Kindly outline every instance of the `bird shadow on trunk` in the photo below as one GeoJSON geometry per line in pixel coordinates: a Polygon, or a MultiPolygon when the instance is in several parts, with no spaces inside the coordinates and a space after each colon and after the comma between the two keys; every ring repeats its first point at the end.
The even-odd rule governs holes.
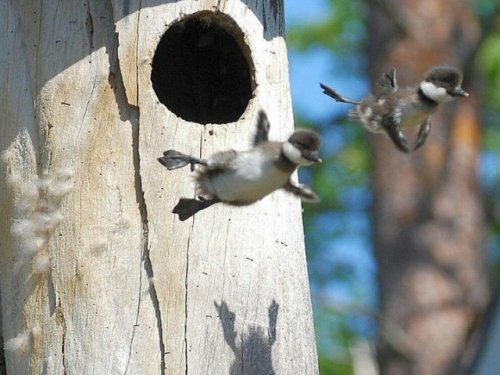
{"type": "Polygon", "coordinates": [[[267,328],[267,334],[265,328],[254,324],[242,333],[240,333],[240,343],[235,342],[238,334],[235,330],[235,322],[236,314],[230,310],[223,300],[220,305],[214,301],[215,308],[217,309],[224,333],[224,337],[234,354],[235,358],[230,368],[229,375],[274,375],[275,371],[273,367],[272,358],[272,346],[276,340],[276,329],[279,306],[274,299],[268,309],[268,314],[269,324],[267,328]]]}

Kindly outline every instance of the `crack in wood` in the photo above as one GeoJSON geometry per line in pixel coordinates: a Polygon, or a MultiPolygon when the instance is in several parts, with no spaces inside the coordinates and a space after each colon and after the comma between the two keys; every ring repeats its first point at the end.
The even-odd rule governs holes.
{"type": "MultiPolygon", "coordinates": [[[[159,337],[159,341],[161,360],[161,374],[164,375],[166,370],[165,361],[165,346],[163,336],[163,326],[160,307],[156,289],[153,283],[151,283],[150,288],[150,294],[155,312],[155,314],[157,321],[157,325],[159,337]]],[[[149,248],[147,248],[147,241],[146,239],[144,265],[146,271],[148,275],[148,279],[154,278],[152,263],[149,256],[149,248]]],[[[144,233],[147,239],[147,232],[144,233]]]]}
{"type": "Polygon", "coordinates": [[[67,362],[66,364],[67,359],[65,355],[65,349],[66,331],[67,329],[64,314],[63,312],[60,297],[57,302],[56,315],[56,319],[60,325],[62,330],[61,339],[61,354],[62,358],[63,374],[67,375],[67,362]]]}
{"type": "MultiPolygon", "coordinates": [[[[143,282],[142,273],[139,269],[139,281],[138,300],[136,314],[135,323],[133,326],[132,335],[130,340],[128,357],[127,359],[127,363],[125,368],[124,375],[127,374],[130,363],[130,362],[132,355],[132,349],[135,336],[136,330],[139,325],[139,318],[140,310],[142,299],[142,290],[143,282]]],[[[144,250],[144,243],[141,243],[141,246],[144,250]]],[[[144,236],[142,240],[144,240],[144,236]]],[[[142,259],[141,262],[142,264],[142,259]]]]}
{"type": "Polygon", "coordinates": [[[89,42],[90,51],[92,51],[94,47],[93,41],[94,31],[94,27],[93,18],[90,11],[90,5],[91,4],[87,3],[87,16],[85,22],[85,24],[87,35],[89,42]]]}
{"type": "MultiPolygon", "coordinates": [[[[188,307],[189,275],[189,256],[190,242],[191,236],[194,230],[194,223],[196,219],[194,215],[192,222],[190,230],[190,234],[187,241],[186,252],[186,257],[185,280],[185,294],[184,305],[185,313],[184,330],[185,362],[185,375],[188,375],[188,370],[189,366],[188,355],[189,350],[188,343],[187,333],[188,325],[188,307]]],[[[203,142],[204,136],[203,131],[200,136],[199,147],[199,157],[202,158],[203,142]]],[[[196,197],[196,190],[195,195],[196,197]]]]}
{"type": "MultiPolygon", "coordinates": [[[[35,76],[34,80],[35,98],[35,107],[38,107],[39,95],[40,91],[38,82],[39,78],[39,55],[41,42],[42,28],[42,19],[43,1],[40,1],[40,5],[36,13],[38,16],[36,23],[38,26],[38,36],[36,45],[35,60],[35,76]]],[[[38,155],[40,160],[42,160],[43,147],[42,146],[42,129],[40,126],[35,133],[38,138],[33,143],[37,145],[38,149],[38,155]]],[[[41,164],[37,162],[37,172],[41,174],[41,164]]],[[[35,111],[34,115],[37,116],[37,111],[35,111]]]]}
{"type": "MultiPolygon", "coordinates": [[[[140,79],[139,74],[139,43],[136,43],[135,49],[136,65],[136,105],[139,106],[139,96],[140,92],[139,83],[140,79]]],[[[136,28],[136,35],[139,35],[139,33],[141,22],[141,13],[139,10],[136,28]]],[[[139,1],[138,9],[142,9],[142,0],[139,1]]]]}
{"type": "MultiPolygon", "coordinates": [[[[142,236],[141,240],[142,254],[142,263],[147,276],[149,280],[154,280],[154,273],[152,263],[149,254],[149,235],[148,212],[143,189],[142,178],[140,171],[140,157],[139,142],[140,136],[139,131],[140,113],[138,107],[132,105],[128,102],[118,55],[119,35],[115,31],[114,49],[113,54],[110,54],[110,73],[114,73],[114,80],[117,88],[114,91],[121,118],[130,122],[132,134],[132,149],[136,195],[136,200],[138,204],[142,225],[142,236]]],[[[163,325],[160,306],[154,282],[149,284],[149,293],[155,313],[159,340],[159,346],[161,362],[161,374],[165,374],[165,347],[163,335],[163,325]]],[[[129,353],[125,370],[125,374],[127,373],[131,359],[133,343],[137,326],[139,326],[139,319],[140,307],[142,302],[141,295],[143,280],[141,274],[140,278],[139,295],[139,299],[137,307],[137,313],[132,335],[130,342],[129,353]]]]}
{"type": "MultiPolygon", "coordinates": [[[[137,198],[143,227],[142,230],[143,258],[144,268],[148,277],[148,280],[154,280],[154,273],[152,263],[149,254],[149,236],[148,213],[144,193],[140,171],[139,133],[139,113],[135,106],[127,105],[130,109],[131,107],[137,115],[136,121],[132,121],[133,155],[133,159],[135,174],[135,181],[137,198]]],[[[159,301],[154,283],[150,283],[149,292],[155,312],[155,316],[157,320],[157,324],[159,339],[159,346],[161,358],[161,374],[165,374],[165,346],[163,336],[163,326],[159,301]]]]}
{"type": "MultiPolygon", "coordinates": [[[[132,125],[132,133],[133,157],[136,191],[143,228],[142,229],[142,234],[144,261],[144,268],[149,280],[154,280],[154,273],[152,263],[149,254],[149,235],[148,214],[140,171],[139,131],[139,121],[140,115],[137,107],[127,104],[127,107],[135,114],[135,118],[131,121],[132,125]]],[[[159,339],[159,345],[161,360],[161,374],[165,374],[165,347],[163,335],[163,325],[160,306],[156,290],[154,283],[150,283],[149,289],[157,323],[159,339]]],[[[125,95],[125,90],[123,84],[121,86],[125,95]]],[[[118,62],[118,71],[120,69],[118,62]]],[[[121,77],[121,71],[119,75],[121,77]]]]}
{"type": "Polygon", "coordinates": [[[51,315],[52,317],[56,310],[57,305],[56,304],[56,296],[55,287],[54,285],[52,271],[50,271],[48,276],[47,285],[47,292],[49,304],[49,309],[50,317],[51,315]]]}

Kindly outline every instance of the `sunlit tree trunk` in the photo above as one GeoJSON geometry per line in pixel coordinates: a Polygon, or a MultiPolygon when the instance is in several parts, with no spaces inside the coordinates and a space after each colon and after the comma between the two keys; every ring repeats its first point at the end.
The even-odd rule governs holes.
{"type": "Polygon", "coordinates": [[[431,375],[456,374],[468,338],[477,317],[483,310],[488,299],[488,289],[485,270],[484,223],[477,178],[477,167],[480,142],[480,127],[477,110],[477,99],[472,59],[480,35],[478,23],[469,2],[453,0],[394,0],[374,1],[370,3],[368,54],[372,81],[376,82],[382,72],[388,71],[393,65],[398,68],[399,85],[420,82],[430,66],[441,64],[455,65],[465,71],[464,87],[472,94],[466,99],[444,105],[432,119],[432,131],[427,143],[419,150],[409,155],[398,152],[389,140],[375,136],[370,140],[373,151],[374,227],[376,255],[379,264],[380,302],[379,360],[382,373],[386,375],[420,374],[431,375]]]}
{"type": "Polygon", "coordinates": [[[171,211],[180,197],[196,196],[190,168],[169,172],[156,161],[169,147],[204,158],[227,148],[248,149],[259,110],[266,110],[271,123],[270,137],[282,141],[293,131],[282,0],[218,0],[194,1],[148,0],[30,1],[4,0],[0,2],[0,155],[0,257],[1,325],[0,374],[18,375],[31,374],[317,374],[318,370],[306,265],[300,200],[280,191],[247,208],[216,205],[181,223],[171,211]]]}

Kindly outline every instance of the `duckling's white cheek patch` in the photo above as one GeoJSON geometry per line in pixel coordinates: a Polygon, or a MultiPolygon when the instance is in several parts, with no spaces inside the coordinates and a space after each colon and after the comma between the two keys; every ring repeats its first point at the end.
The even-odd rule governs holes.
{"type": "Polygon", "coordinates": [[[440,103],[453,100],[453,97],[448,94],[446,90],[442,87],[438,87],[434,84],[430,82],[425,81],[421,83],[420,87],[425,96],[439,103],[440,103]]]}
{"type": "Polygon", "coordinates": [[[299,150],[289,142],[285,142],[283,146],[283,151],[286,157],[295,164],[302,164],[302,163],[304,159],[301,154],[300,150],[299,150]]]}

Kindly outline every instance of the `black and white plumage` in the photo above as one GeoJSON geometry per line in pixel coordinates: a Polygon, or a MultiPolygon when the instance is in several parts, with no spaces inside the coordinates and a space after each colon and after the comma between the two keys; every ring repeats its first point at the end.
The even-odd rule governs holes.
{"type": "Polygon", "coordinates": [[[469,95],[461,88],[462,76],[456,68],[445,66],[432,67],[418,87],[399,88],[396,79],[396,72],[394,68],[388,73],[384,74],[378,84],[383,89],[379,95],[370,95],[358,102],[351,100],[340,95],[333,89],[323,84],[320,85],[324,93],[338,102],[353,104],[355,108],[351,109],[349,113],[350,118],[361,122],[368,131],[376,133],[384,133],[388,135],[400,151],[407,152],[411,151],[408,142],[403,134],[402,129],[419,126],[416,143],[412,149],[416,150],[424,144],[430,132],[431,126],[430,117],[436,110],[441,103],[449,102],[459,97],[465,97],[469,95]]]}
{"type": "Polygon", "coordinates": [[[202,167],[196,171],[195,177],[199,199],[181,198],[172,212],[178,214],[181,221],[186,220],[197,212],[219,202],[237,206],[249,205],[261,199],[275,190],[282,188],[298,196],[304,201],[317,202],[319,197],[306,186],[292,182],[291,176],[297,167],[310,165],[322,161],[319,157],[320,138],[314,131],[303,129],[298,129],[284,142],[274,142],[268,140],[270,126],[265,112],[259,111],[256,133],[253,140],[253,148],[247,151],[228,150],[215,153],[206,160],[186,155],[174,150],[165,151],[163,156],[157,160],[169,170],[180,168],[190,164],[193,171],[195,163],[202,167]]]}

